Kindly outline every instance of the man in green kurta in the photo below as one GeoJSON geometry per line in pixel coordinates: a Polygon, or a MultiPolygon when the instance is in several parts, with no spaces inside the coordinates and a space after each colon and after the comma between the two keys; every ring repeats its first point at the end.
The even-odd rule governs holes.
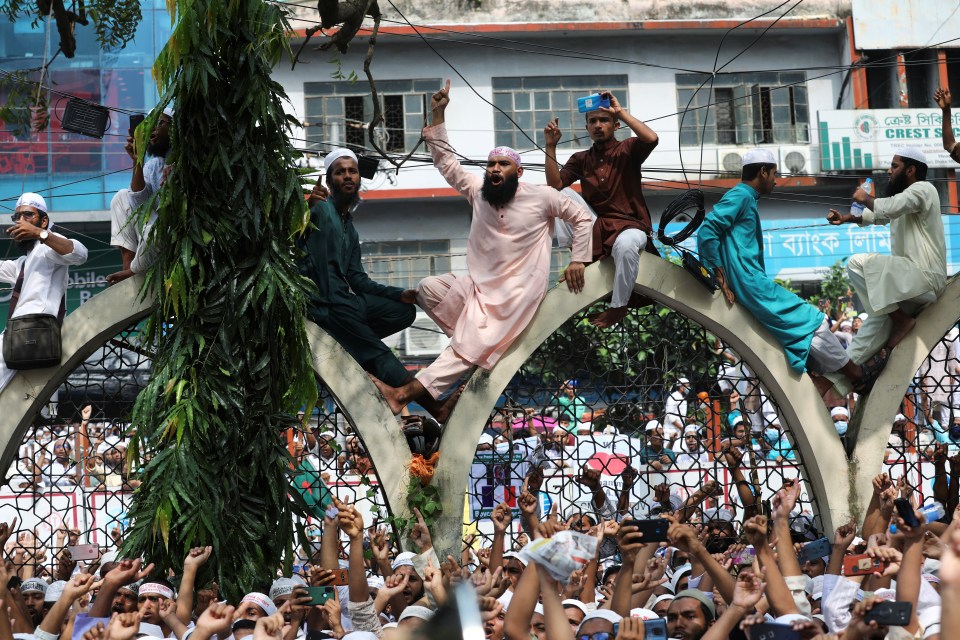
{"type": "Polygon", "coordinates": [[[311,207],[311,228],[298,240],[298,247],[305,252],[299,260],[300,273],[314,282],[317,288],[308,301],[308,317],[331,335],[367,371],[391,385],[399,387],[413,378],[393,352],[381,340],[412,325],[416,315],[414,304],[416,291],[381,284],[371,280],[362,268],[359,236],[353,224],[352,213],[358,202],[360,183],[357,159],[352,150],[338,149],[326,156],[325,163],[328,196],[311,207]]]}
{"type": "MultiPolygon", "coordinates": [[[[774,281],[765,271],[763,238],[757,203],[761,195],[769,194],[776,185],[777,166],[773,154],[765,149],[754,149],[745,154],[740,184],[729,190],[706,217],[698,232],[698,249],[702,263],[714,271],[728,304],[738,302],[752,314],[783,347],[790,368],[799,374],[808,368],[818,374],[840,370],[852,380],[860,381],[863,376],[862,368],[850,360],[836,336],[831,332],[823,313],[774,281]]],[[[817,378],[819,388],[824,392],[831,385],[825,380],[817,378]]]]}

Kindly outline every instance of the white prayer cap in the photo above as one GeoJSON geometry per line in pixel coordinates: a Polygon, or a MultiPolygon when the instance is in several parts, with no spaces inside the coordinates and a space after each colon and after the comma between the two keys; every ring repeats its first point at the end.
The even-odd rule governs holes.
{"type": "Polygon", "coordinates": [[[603,431],[604,436],[605,435],[616,435],[619,433],[617,429],[612,425],[608,425],[603,431]]]}
{"type": "Polygon", "coordinates": [[[409,552],[401,552],[395,559],[391,565],[392,570],[396,570],[401,567],[406,566],[414,567],[413,559],[416,554],[409,552]]]}
{"type": "Polygon", "coordinates": [[[277,598],[291,594],[296,583],[289,578],[281,577],[274,581],[269,591],[269,599],[276,602],[277,598]]]}
{"type": "Polygon", "coordinates": [[[590,620],[595,619],[600,619],[605,620],[613,624],[621,623],[622,617],[611,610],[607,609],[597,609],[585,615],[578,629],[578,634],[580,628],[590,620]]]}
{"type": "Polygon", "coordinates": [[[874,590],[873,595],[875,599],[883,601],[896,601],[896,593],[893,589],[885,588],[874,590]]]}
{"type": "Polygon", "coordinates": [[[168,105],[163,109],[162,114],[172,118],[175,112],[175,110],[173,106],[172,105],[168,105]]]}
{"type": "Polygon", "coordinates": [[[685,427],[683,433],[684,436],[693,434],[694,435],[699,435],[699,429],[696,425],[690,424],[685,427]]]}
{"type": "Polygon", "coordinates": [[[839,416],[849,417],[849,414],[846,408],[842,406],[838,406],[833,408],[832,407],[830,414],[832,418],[839,416]]]}
{"type": "Polygon", "coordinates": [[[368,588],[373,589],[379,590],[385,587],[385,583],[384,579],[378,576],[368,576],[367,579],[368,588]]]}
{"type": "Polygon", "coordinates": [[[353,159],[355,163],[359,161],[354,152],[346,148],[337,148],[325,157],[324,162],[325,171],[329,173],[336,161],[345,157],[353,159]]]}
{"type": "Polygon", "coordinates": [[[528,560],[516,552],[511,551],[502,554],[502,557],[504,560],[512,558],[518,560],[525,568],[528,564],[528,560]]]}
{"type": "Polygon", "coordinates": [[[681,378],[677,380],[677,384],[683,384],[690,385],[689,380],[685,377],[681,377],[681,378]]]}
{"type": "Polygon", "coordinates": [[[648,421],[645,426],[644,431],[646,432],[650,432],[662,427],[661,423],[654,419],[648,421]]]}
{"type": "Polygon", "coordinates": [[[46,603],[53,603],[57,602],[63,592],[67,582],[62,580],[58,580],[50,584],[45,592],[44,601],[46,603]]]}
{"type": "Polygon", "coordinates": [[[151,623],[141,622],[139,626],[139,630],[136,637],[145,637],[164,638],[164,634],[160,626],[151,623]]]}
{"type": "Polygon", "coordinates": [[[46,214],[48,211],[45,199],[39,194],[31,192],[24,192],[18,199],[15,206],[15,209],[21,206],[31,206],[46,214]]]}
{"type": "Polygon", "coordinates": [[[926,156],[918,147],[905,147],[898,150],[898,151],[894,154],[903,158],[907,158],[923,164],[928,164],[926,156]]]}
{"type": "Polygon", "coordinates": [[[660,617],[653,611],[649,609],[643,608],[635,608],[630,610],[630,617],[635,618],[639,618],[642,620],[654,620],[660,617]]]}
{"type": "Polygon", "coordinates": [[[171,588],[163,584],[151,582],[146,582],[141,584],[138,590],[138,595],[142,596],[146,594],[155,595],[169,599],[174,599],[176,594],[171,588]]]}
{"type": "Polygon", "coordinates": [[[245,595],[240,602],[240,604],[246,603],[250,603],[260,607],[264,611],[265,615],[270,616],[277,612],[277,607],[267,595],[259,592],[252,592],[245,595]]]}
{"type": "Polygon", "coordinates": [[[434,616],[434,611],[426,607],[420,606],[408,606],[403,611],[398,619],[399,622],[409,618],[418,618],[424,620],[429,620],[434,616]]]}
{"type": "Polygon", "coordinates": [[[23,581],[20,587],[20,594],[40,592],[45,594],[49,586],[45,581],[39,578],[30,578],[23,581]]]}
{"type": "Polygon", "coordinates": [[[656,606],[662,602],[667,601],[671,601],[675,599],[675,596],[671,594],[662,594],[664,595],[657,596],[650,605],[652,607],[656,606]]]}
{"type": "Polygon", "coordinates": [[[744,166],[752,164],[777,164],[777,160],[771,151],[768,149],[755,148],[750,150],[743,155],[743,161],[742,163],[744,166]]]}
{"type": "Polygon", "coordinates": [[[852,320],[848,319],[844,319],[840,324],[840,328],[842,329],[848,327],[852,327],[852,320]]]}
{"type": "Polygon", "coordinates": [[[581,601],[574,599],[566,599],[561,602],[563,607],[571,607],[576,608],[581,611],[586,616],[589,612],[586,605],[581,601]]]}
{"type": "Polygon", "coordinates": [[[906,416],[903,414],[897,413],[893,421],[893,423],[902,422],[906,422],[907,420],[906,416]]]}
{"type": "Polygon", "coordinates": [[[544,612],[542,604],[538,603],[537,602],[534,609],[534,613],[543,616],[544,612]]]}

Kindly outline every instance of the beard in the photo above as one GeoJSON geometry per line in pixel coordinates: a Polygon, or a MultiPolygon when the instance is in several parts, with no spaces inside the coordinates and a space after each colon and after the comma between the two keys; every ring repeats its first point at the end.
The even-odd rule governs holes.
{"type": "Polygon", "coordinates": [[[349,212],[352,206],[356,203],[359,198],[359,184],[352,193],[346,192],[331,186],[331,196],[333,204],[336,210],[342,212],[349,212]]]}
{"type": "Polygon", "coordinates": [[[908,187],[906,176],[901,172],[899,175],[889,181],[885,191],[886,197],[891,197],[901,193],[908,187]]]}
{"type": "Polygon", "coordinates": [[[29,254],[36,244],[38,239],[28,239],[30,240],[15,241],[17,248],[21,254],[25,255],[29,254]]]}
{"type": "Polygon", "coordinates": [[[509,178],[503,178],[498,185],[493,184],[491,174],[487,173],[484,177],[481,193],[484,200],[494,207],[498,207],[506,204],[513,199],[518,189],[519,183],[519,176],[515,174],[509,178]]]}
{"type": "Polygon", "coordinates": [[[155,143],[148,143],[146,150],[148,154],[157,157],[165,157],[169,151],[170,147],[170,142],[168,137],[163,137],[162,139],[158,139],[155,143]]]}

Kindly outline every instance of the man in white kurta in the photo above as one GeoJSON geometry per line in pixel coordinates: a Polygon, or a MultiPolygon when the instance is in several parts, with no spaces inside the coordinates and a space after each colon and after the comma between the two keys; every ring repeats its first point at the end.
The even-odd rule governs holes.
{"type": "MultiPolygon", "coordinates": [[[[547,290],[555,219],[560,218],[570,223],[574,230],[572,260],[565,273],[565,279],[572,292],[582,290],[584,264],[592,260],[592,219],[589,213],[555,190],[548,187],[517,182],[515,194],[504,201],[495,198],[521,176],[523,171],[519,155],[511,149],[500,146],[489,154],[485,178],[464,170],[448,142],[444,121],[444,111],[449,101],[449,83],[432,97],[432,125],[423,131],[436,166],[449,184],[468,199],[473,209],[467,249],[467,275],[449,274],[425,278],[417,287],[417,302],[452,340],[435,362],[418,374],[416,379],[396,389],[376,381],[395,414],[409,402],[429,395],[437,399],[474,366],[491,369],[531,320],[547,290]]],[[[448,401],[434,417],[443,423],[453,406],[448,401]]]]}
{"type": "MultiPolygon", "coordinates": [[[[847,268],[848,277],[869,316],[847,349],[852,362],[863,363],[883,349],[891,350],[915,325],[914,315],[924,306],[934,301],[944,288],[947,279],[945,237],[938,191],[934,186],[925,180],[927,168],[926,157],[919,149],[908,147],[900,150],[891,162],[889,197],[874,198],[858,188],[853,199],[865,207],[862,217],[831,211],[827,219],[832,224],[851,222],[864,226],[890,224],[890,255],[870,254],[855,254],[849,258],[847,268]]],[[[845,377],[838,374],[828,374],[838,393],[844,395],[851,390],[845,377]]]]}
{"type": "MultiPolygon", "coordinates": [[[[86,261],[88,253],[86,247],[76,240],[71,240],[49,230],[51,225],[45,201],[40,195],[33,193],[23,193],[17,201],[14,216],[15,225],[7,229],[7,234],[22,248],[27,250],[26,255],[14,260],[0,260],[0,280],[14,285],[16,297],[11,299],[12,312],[8,317],[16,318],[31,314],[47,314],[61,317],[63,301],[68,282],[68,267],[82,264],[86,261]]],[[[4,336],[0,334],[0,390],[6,387],[17,371],[8,368],[2,358],[2,341],[4,336]]]]}

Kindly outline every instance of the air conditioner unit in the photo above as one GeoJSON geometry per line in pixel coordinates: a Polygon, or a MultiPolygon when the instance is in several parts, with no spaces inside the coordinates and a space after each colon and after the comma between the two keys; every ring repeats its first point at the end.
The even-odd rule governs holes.
{"type": "Polygon", "coordinates": [[[816,168],[811,162],[811,149],[809,145],[802,146],[784,146],[780,147],[779,152],[780,156],[778,169],[781,174],[786,175],[790,175],[814,173],[816,168]]]}
{"type": "Polygon", "coordinates": [[[743,153],[749,148],[736,146],[717,147],[717,156],[716,171],[719,173],[731,173],[740,174],[742,167],[742,159],[743,153]]]}
{"type": "Polygon", "coordinates": [[[404,353],[409,356],[436,356],[448,346],[451,341],[426,313],[418,312],[413,324],[403,331],[404,353]]]}

